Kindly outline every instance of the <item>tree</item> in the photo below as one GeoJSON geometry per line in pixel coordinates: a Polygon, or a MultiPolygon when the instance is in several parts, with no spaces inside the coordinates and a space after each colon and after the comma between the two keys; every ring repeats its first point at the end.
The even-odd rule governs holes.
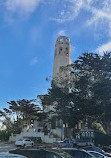
{"type": "Polygon", "coordinates": [[[111,98],[111,53],[106,53],[102,56],[97,55],[99,54],[89,53],[84,53],[82,57],[81,55],[78,60],[75,61],[72,65],[74,77],[73,81],[73,85],[74,89],[72,89],[73,91],[73,95],[77,95],[77,93],[78,91],[78,99],[76,99],[76,103],[79,109],[81,109],[81,111],[85,117],[91,117],[93,121],[94,120],[100,123],[103,127],[107,134],[111,135],[111,98]],[[76,93],[75,88],[77,91],[76,93]]]}
{"type": "Polygon", "coordinates": [[[8,117],[5,111],[1,111],[0,109],[0,114],[1,120],[0,118],[1,125],[1,129],[4,129],[5,132],[6,130],[8,134],[12,132],[13,130],[13,122],[9,116],[8,117]]]}
{"type": "Polygon", "coordinates": [[[39,106],[39,105],[33,103],[37,100],[28,100],[22,99],[24,100],[18,100],[17,102],[19,106],[20,112],[23,119],[24,120],[28,122],[29,124],[30,122],[30,120],[33,119],[37,119],[37,113],[42,110],[41,109],[39,106]]]}
{"type": "MultiPolygon", "coordinates": [[[[63,120],[64,123],[68,123],[70,127],[74,127],[78,122],[82,120],[84,123],[87,117],[89,121],[89,125],[91,125],[91,122],[100,122],[107,134],[111,135],[111,98],[111,53],[106,52],[103,56],[93,53],[85,53],[81,56],[72,64],[70,68],[71,72],[71,77],[67,76],[63,78],[60,76],[58,76],[58,79],[52,81],[52,83],[51,87],[48,91],[48,96],[47,94],[48,101],[47,103],[51,105],[56,104],[55,109],[56,107],[56,113],[58,114],[58,118],[63,120]]],[[[64,71],[65,70],[62,66],[62,70],[64,71]]]]}
{"type": "Polygon", "coordinates": [[[63,87],[61,87],[56,84],[52,82],[52,84],[51,89],[48,90],[48,94],[50,95],[51,100],[50,105],[55,105],[56,112],[58,120],[60,120],[61,119],[65,125],[66,123],[70,126],[68,127],[76,127],[74,126],[78,123],[78,119],[79,121],[80,119],[77,107],[73,105],[75,104],[73,103],[71,97],[72,99],[72,95],[73,94],[69,93],[69,89],[66,89],[68,88],[61,86],[63,87]]]}
{"type": "Polygon", "coordinates": [[[4,108],[3,111],[0,111],[0,117],[5,118],[3,119],[2,120],[2,125],[4,125],[8,132],[9,131],[10,131],[17,134],[21,132],[22,127],[25,123],[30,125],[31,120],[39,119],[37,118],[40,117],[39,113],[41,110],[40,106],[36,104],[35,105],[36,101],[35,99],[29,100],[21,99],[23,100],[14,101],[6,102],[9,104],[9,108],[4,108]]]}

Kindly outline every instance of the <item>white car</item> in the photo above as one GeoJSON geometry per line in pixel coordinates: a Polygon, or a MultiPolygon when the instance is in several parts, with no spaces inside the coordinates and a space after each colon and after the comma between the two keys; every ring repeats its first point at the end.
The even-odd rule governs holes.
{"type": "Polygon", "coordinates": [[[26,147],[27,146],[34,146],[34,142],[32,141],[28,138],[22,138],[17,141],[15,143],[16,146],[26,147]]]}

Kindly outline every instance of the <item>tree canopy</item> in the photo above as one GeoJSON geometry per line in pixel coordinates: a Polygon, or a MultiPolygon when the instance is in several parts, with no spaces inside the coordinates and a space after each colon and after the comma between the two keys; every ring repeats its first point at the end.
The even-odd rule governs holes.
{"type": "Polygon", "coordinates": [[[56,78],[56,83],[53,79],[50,90],[49,88],[48,91],[48,95],[42,98],[42,99],[45,103],[46,97],[48,100],[47,104],[53,105],[53,103],[57,103],[56,104],[55,108],[58,115],[58,118],[63,120],[64,123],[68,123],[70,127],[74,127],[79,121],[83,121],[84,122],[88,117],[89,122],[93,121],[100,122],[107,134],[111,135],[111,82],[111,53],[109,53],[105,52],[103,56],[98,55],[100,54],[90,53],[85,53],[81,56],[73,63],[72,64],[70,68],[71,72],[70,75],[71,77],[64,78],[60,81],[59,75],[58,77],[58,81],[56,78]]]}
{"type": "Polygon", "coordinates": [[[1,111],[0,112],[0,117],[5,118],[3,119],[2,120],[2,125],[4,125],[8,132],[9,131],[10,131],[14,133],[20,133],[23,125],[25,123],[30,125],[31,120],[35,120],[39,118],[39,114],[41,110],[40,106],[37,104],[35,99],[29,100],[21,99],[23,100],[14,101],[6,102],[9,104],[9,108],[5,108],[1,111]]]}

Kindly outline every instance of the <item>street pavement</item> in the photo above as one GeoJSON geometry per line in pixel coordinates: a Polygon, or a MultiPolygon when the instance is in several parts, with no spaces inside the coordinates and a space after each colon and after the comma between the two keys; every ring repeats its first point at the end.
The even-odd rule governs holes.
{"type": "Polygon", "coordinates": [[[14,144],[15,143],[12,143],[0,142],[0,152],[7,152],[12,149],[16,148],[14,144]]]}
{"type": "MultiPolygon", "coordinates": [[[[13,144],[15,143],[1,142],[0,143],[0,152],[7,152],[12,149],[16,149],[17,147],[13,144]]],[[[51,148],[52,146],[52,144],[35,144],[34,148],[51,148]]]]}

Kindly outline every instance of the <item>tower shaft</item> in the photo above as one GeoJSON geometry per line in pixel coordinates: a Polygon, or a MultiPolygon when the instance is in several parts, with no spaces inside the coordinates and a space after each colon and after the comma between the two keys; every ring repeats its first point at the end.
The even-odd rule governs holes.
{"type": "Polygon", "coordinates": [[[70,39],[68,37],[64,36],[61,36],[57,38],[55,46],[54,62],[53,67],[53,79],[59,76],[60,72],[60,68],[63,67],[64,67],[71,64],[71,50],[70,39]]]}

